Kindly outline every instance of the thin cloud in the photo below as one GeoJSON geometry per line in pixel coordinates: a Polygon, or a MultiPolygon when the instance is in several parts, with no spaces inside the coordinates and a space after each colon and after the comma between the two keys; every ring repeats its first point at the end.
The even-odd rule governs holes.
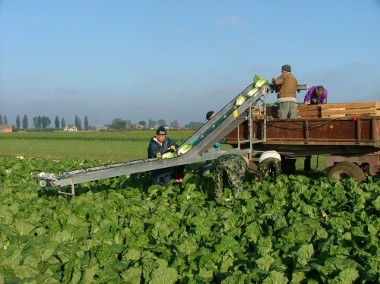
{"type": "Polygon", "coordinates": [[[243,24],[243,20],[239,17],[235,16],[228,16],[230,17],[225,17],[217,21],[217,24],[221,26],[241,26],[243,24]]]}

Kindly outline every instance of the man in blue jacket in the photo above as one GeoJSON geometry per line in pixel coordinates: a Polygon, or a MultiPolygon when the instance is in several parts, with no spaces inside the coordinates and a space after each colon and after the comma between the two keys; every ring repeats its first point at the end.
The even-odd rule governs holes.
{"type": "MultiPolygon", "coordinates": [[[[175,142],[166,136],[167,132],[164,126],[160,126],[157,130],[155,136],[151,138],[148,148],[148,158],[159,158],[165,153],[170,151],[175,152],[178,146],[175,142]]],[[[182,166],[180,167],[172,167],[154,170],[151,171],[152,179],[152,185],[167,185],[172,178],[176,178],[176,182],[182,182],[183,168],[182,166]]]]}

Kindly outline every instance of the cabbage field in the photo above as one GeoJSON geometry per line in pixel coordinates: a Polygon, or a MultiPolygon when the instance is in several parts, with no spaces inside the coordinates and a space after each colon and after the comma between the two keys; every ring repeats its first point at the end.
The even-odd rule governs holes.
{"type": "Polygon", "coordinates": [[[227,189],[219,200],[212,196],[214,181],[212,175],[205,177],[199,174],[201,165],[187,167],[184,182],[181,186],[172,183],[168,187],[150,186],[149,174],[145,173],[81,184],[76,188],[77,196],[70,198],[57,194],[54,189],[40,189],[34,177],[40,171],[55,173],[98,165],[100,161],[61,160],[25,157],[0,157],[0,283],[227,283],[380,283],[380,180],[372,177],[365,183],[358,184],[353,180],[338,181],[330,180],[323,176],[314,179],[301,175],[280,176],[275,184],[267,180],[256,182],[253,176],[247,174],[242,195],[235,196],[227,189]]]}

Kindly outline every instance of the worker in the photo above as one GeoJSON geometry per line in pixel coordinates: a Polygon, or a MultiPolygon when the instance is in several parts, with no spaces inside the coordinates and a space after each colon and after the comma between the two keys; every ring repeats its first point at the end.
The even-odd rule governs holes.
{"type": "MultiPolygon", "coordinates": [[[[151,138],[148,148],[148,158],[160,158],[165,153],[170,151],[175,152],[178,146],[175,142],[166,136],[167,134],[165,127],[161,126],[156,130],[156,135],[151,138]]],[[[183,165],[178,167],[172,167],[154,170],[151,171],[152,179],[152,184],[155,185],[168,185],[168,184],[172,178],[175,178],[177,183],[181,183],[183,176],[183,165]]]]}
{"type": "MultiPolygon", "coordinates": [[[[203,176],[207,176],[210,172],[210,169],[212,164],[212,160],[207,160],[204,165],[203,170],[203,176]]],[[[217,141],[213,146],[213,147],[206,151],[209,153],[213,151],[216,151],[220,150],[221,146],[221,142],[217,141]]],[[[209,121],[214,117],[215,117],[216,113],[213,111],[208,111],[206,114],[206,120],[209,121]]]]}
{"type": "Polygon", "coordinates": [[[206,120],[208,121],[212,119],[214,116],[215,118],[216,113],[213,111],[208,111],[206,114],[206,120]]]}
{"type": "MultiPolygon", "coordinates": [[[[311,105],[325,104],[327,103],[328,91],[323,86],[319,85],[320,86],[313,86],[309,89],[305,95],[304,100],[304,105],[310,104],[311,105]]],[[[311,171],[311,156],[306,156],[304,162],[304,171],[307,172],[311,171]]]]}
{"type": "Polygon", "coordinates": [[[227,187],[234,191],[235,194],[240,194],[243,190],[243,185],[245,174],[247,170],[247,161],[242,156],[235,154],[227,154],[217,158],[213,163],[213,167],[215,170],[215,195],[219,198],[222,194],[225,188],[227,187]]]}
{"type": "Polygon", "coordinates": [[[272,82],[279,87],[277,96],[278,108],[278,118],[297,118],[296,92],[298,87],[298,82],[294,75],[291,72],[291,66],[287,64],[282,66],[281,71],[282,74],[277,78],[272,78],[272,82]]]}
{"type": "Polygon", "coordinates": [[[307,105],[308,103],[311,105],[321,104],[325,104],[327,103],[328,91],[323,86],[319,85],[320,86],[314,86],[309,89],[305,95],[304,100],[304,105],[307,105]]]}

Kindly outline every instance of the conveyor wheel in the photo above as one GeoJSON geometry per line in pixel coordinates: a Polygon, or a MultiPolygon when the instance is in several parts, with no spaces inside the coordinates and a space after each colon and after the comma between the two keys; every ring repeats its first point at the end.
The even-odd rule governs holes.
{"type": "Polygon", "coordinates": [[[353,178],[360,182],[364,181],[366,178],[366,176],[362,169],[357,165],[351,162],[345,161],[338,163],[331,167],[328,172],[328,177],[330,178],[334,178],[340,180],[346,179],[349,178],[353,178]]]}

